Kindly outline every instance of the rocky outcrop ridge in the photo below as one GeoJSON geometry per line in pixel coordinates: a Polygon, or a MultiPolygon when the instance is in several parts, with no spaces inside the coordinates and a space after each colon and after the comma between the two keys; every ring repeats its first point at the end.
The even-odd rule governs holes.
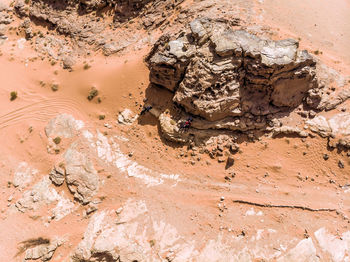
{"type": "Polygon", "coordinates": [[[279,41],[263,40],[245,31],[239,30],[235,31],[230,28],[227,21],[215,21],[208,19],[197,19],[192,22],[188,31],[181,32],[177,37],[166,35],[160,38],[146,60],[150,70],[150,81],[154,84],[165,87],[174,93],[173,101],[184,107],[187,112],[202,117],[209,121],[219,121],[229,123],[239,130],[261,128],[254,124],[240,126],[240,121],[249,119],[251,123],[263,123],[276,112],[289,111],[300,105],[309,90],[318,88],[315,72],[316,63],[310,55],[305,51],[298,50],[298,41],[288,39],[279,41]]]}

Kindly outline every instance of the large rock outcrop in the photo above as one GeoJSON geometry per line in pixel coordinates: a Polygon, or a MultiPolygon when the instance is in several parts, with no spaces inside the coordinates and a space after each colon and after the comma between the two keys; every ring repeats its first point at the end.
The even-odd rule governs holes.
{"type": "MultiPolygon", "coordinates": [[[[316,64],[312,57],[305,51],[298,50],[298,41],[288,39],[279,41],[263,40],[245,31],[239,30],[235,31],[231,29],[226,21],[215,21],[208,19],[198,19],[190,23],[190,29],[180,33],[177,37],[162,36],[146,59],[150,70],[150,81],[154,84],[162,86],[174,92],[173,101],[184,107],[187,112],[200,116],[210,121],[215,121],[229,118],[229,122],[239,121],[244,117],[254,121],[265,122],[260,118],[282,111],[288,111],[296,107],[301,103],[310,89],[317,89],[317,83],[315,73],[316,64]]],[[[252,129],[257,128],[253,124],[252,129]]]]}

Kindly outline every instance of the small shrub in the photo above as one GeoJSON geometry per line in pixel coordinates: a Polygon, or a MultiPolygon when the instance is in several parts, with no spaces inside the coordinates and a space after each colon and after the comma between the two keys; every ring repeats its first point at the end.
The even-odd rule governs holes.
{"type": "Polygon", "coordinates": [[[15,100],[18,96],[18,93],[16,91],[12,91],[10,94],[10,99],[11,101],[15,100]]]}
{"type": "Polygon", "coordinates": [[[95,87],[92,87],[87,98],[90,102],[94,97],[98,96],[99,92],[98,91],[95,87]]]}
{"type": "Polygon", "coordinates": [[[61,138],[59,137],[55,137],[53,140],[53,141],[56,145],[60,144],[61,140],[61,138]]]}
{"type": "Polygon", "coordinates": [[[151,247],[155,246],[155,239],[154,241],[153,239],[149,241],[151,247]]]}
{"type": "Polygon", "coordinates": [[[86,70],[87,70],[92,67],[88,64],[84,64],[84,65],[83,69],[86,70]]]}
{"type": "Polygon", "coordinates": [[[105,115],[99,115],[99,120],[104,120],[105,119],[105,115]]]}
{"type": "Polygon", "coordinates": [[[58,84],[52,84],[51,86],[51,90],[55,92],[58,91],[59,87],[58,84]]]}

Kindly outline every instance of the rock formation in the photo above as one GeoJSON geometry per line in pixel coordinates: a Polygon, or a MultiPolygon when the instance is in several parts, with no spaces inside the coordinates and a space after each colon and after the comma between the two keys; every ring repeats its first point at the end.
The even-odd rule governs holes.
{"type": "Polygon", "coordinates": [[[245,131],[251,129],[264,129],[268,121],[278,112],[289,112],[302,103],[310,90],[317,90],[318,86],[315,71],[317,65],[307,51],[298,50],[298,42],[292,39],[276,41],[262,39],[245,31],[231,29],[227,21],[216,21],[208,19],[197,19],[190,23],[190,28],[174,37],[165,35],[160,38],[146,60],[150,70],[150,82],[168,89],[174,93],[173,101],[183,107],[187,113],[200,117],[201,121],[196,121],[196,125],[204,125],[208,128],[217,129],[225,129],[245,131]]]}
{"type": "Polygon", "coordinates": [[[99,178],[97,172],[88,156],[80,151],[78,142],[74,142],[66,152],[64,155],[66,168],[66,181],[69,189],[73,194],[75,199],[85,204],[89,203],[94,195],[96,194],[99,188],[99,178]]]}

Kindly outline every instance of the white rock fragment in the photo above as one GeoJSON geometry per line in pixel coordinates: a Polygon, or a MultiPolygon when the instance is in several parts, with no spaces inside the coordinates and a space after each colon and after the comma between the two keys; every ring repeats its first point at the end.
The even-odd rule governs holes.
{"type": "Polygon", "coordinates": [[[129,109],[124,109],[118,116],[118,123],[120,124],[131,125],[138,117],[138,115],[136,115],[129,109]]]}

